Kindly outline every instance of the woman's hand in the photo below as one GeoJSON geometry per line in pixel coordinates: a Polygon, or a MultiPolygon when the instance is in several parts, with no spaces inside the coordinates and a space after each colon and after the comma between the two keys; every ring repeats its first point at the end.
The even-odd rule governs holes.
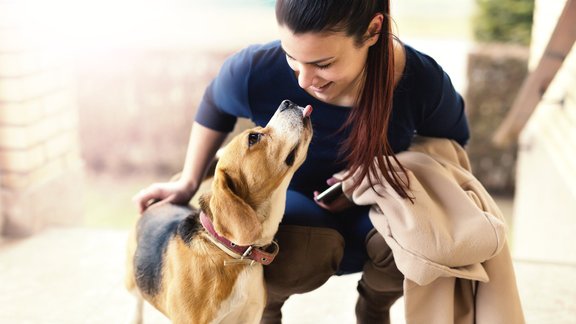
{"type": "Polygon", "coordinates": [[[179,181],[155,183],[139,191],[132,199],[137,206],[140,213],[143,213],[151,204],[159,202],[169,202],[177,204],[188,204],[190,200],[196,191],[196,188],[191,188],[185,181],[179,181]]]}
{"type": "MultiPolygon", "coordinates": [[[[343,211],[354,206],[354,203],[347,198],[344,194],[340,194],[339,196],[334,199],[330,201],[325,203],[326,202],[315,200],[319,193],[318,191],[314,191],[314,200],[318,205],[327,210],[333,213],[335,213],[343,211]]],[[[332,177],[326,181],[329,186],[331,186],[342,180],[332,177]]]]}

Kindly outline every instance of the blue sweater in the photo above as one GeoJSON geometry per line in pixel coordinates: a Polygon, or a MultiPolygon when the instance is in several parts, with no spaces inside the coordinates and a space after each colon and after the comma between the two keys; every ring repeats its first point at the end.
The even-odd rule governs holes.
{"type": "MultiPolygon", "coordinates": [[[[314,111],[311,117],[314,131],[314,135],[308,154],[307,160],[294,176],[290,187],[312,197],[312,190],[323,190],[326,186],[325,181],[335,173],[342,170],[346,166],[338,156],[340,144],[349,132],[337,132],[349,115],[350,108],[324,103],[305,92],[298,84],[297,78],[288,65],[279,41],[275,41],[267,44],[250,46],[230,57],[223,65],[218,75],[208,87],[200,104],[196,118],[197,122],[211,129],[223,132],[231,132],[238,117],[250,118],[258,126],[265,126],[282,100],[288,99],[301,106],[312,105],[314,111]]],[[[448,76],[432,58],[405,45],[406,61],[404,73],[394,92],[392,113],[388,137],[392,148],[396,153],[408,149],[415,134],[424,136],[450,138],[464,146],[470,136],[462,98],[455,90],[448,76]]]]}

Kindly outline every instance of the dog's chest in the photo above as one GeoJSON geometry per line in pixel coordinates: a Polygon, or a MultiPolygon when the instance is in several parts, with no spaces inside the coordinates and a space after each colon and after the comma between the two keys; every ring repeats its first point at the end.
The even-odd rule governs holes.
{"type": "Polygon", "coordinates": [[[239,274],[231,293],[229,297],[223,301],[214,321],[211,323],[259,323],[262,312],[265,306],[265,288],[263,276],[263,266],[256,264],[251,266],[247,266],[246,269],[239,274]]]}

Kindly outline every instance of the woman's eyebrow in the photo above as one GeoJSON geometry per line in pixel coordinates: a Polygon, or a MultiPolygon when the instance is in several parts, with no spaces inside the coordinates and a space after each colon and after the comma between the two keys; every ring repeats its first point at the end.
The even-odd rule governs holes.
{"type": "MultiPolygon", "coordinates": [[[[302,63],[309,64],[318,64],[334,58],[333,56],[331,57],[329,57],[313,61],[309,62],[304,62],[302,63]]],[[[287,56],[291,59],[293,60],[297,60],[295,58],[285,51],[283,47],[281,47],[282,50],[285,54],[287,56]]]]}

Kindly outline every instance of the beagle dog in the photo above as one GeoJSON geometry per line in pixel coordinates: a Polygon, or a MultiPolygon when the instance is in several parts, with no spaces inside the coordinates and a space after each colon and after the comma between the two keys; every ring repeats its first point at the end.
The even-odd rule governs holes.
{"type": "Polygon", "coordinates": [[[265,306],[266,296],[262,265],[270,264],[279,249],[273,239],[284,213],[287,188],[294,173],[305,160],[312,133],[310,117],[312,106],[302,108],[286,99],[281,104],[266,127],[256,127],[245,131],[237,136],[225,147],[217,164],[210,192],[201,196],[198,210],[166,203],[154,204],[145,211],[132,232],[128,248],[126,287],[139,297],[135,322],[141,322],[143,301],[146,300],[175,323],[259,323],[265,306]]]}

